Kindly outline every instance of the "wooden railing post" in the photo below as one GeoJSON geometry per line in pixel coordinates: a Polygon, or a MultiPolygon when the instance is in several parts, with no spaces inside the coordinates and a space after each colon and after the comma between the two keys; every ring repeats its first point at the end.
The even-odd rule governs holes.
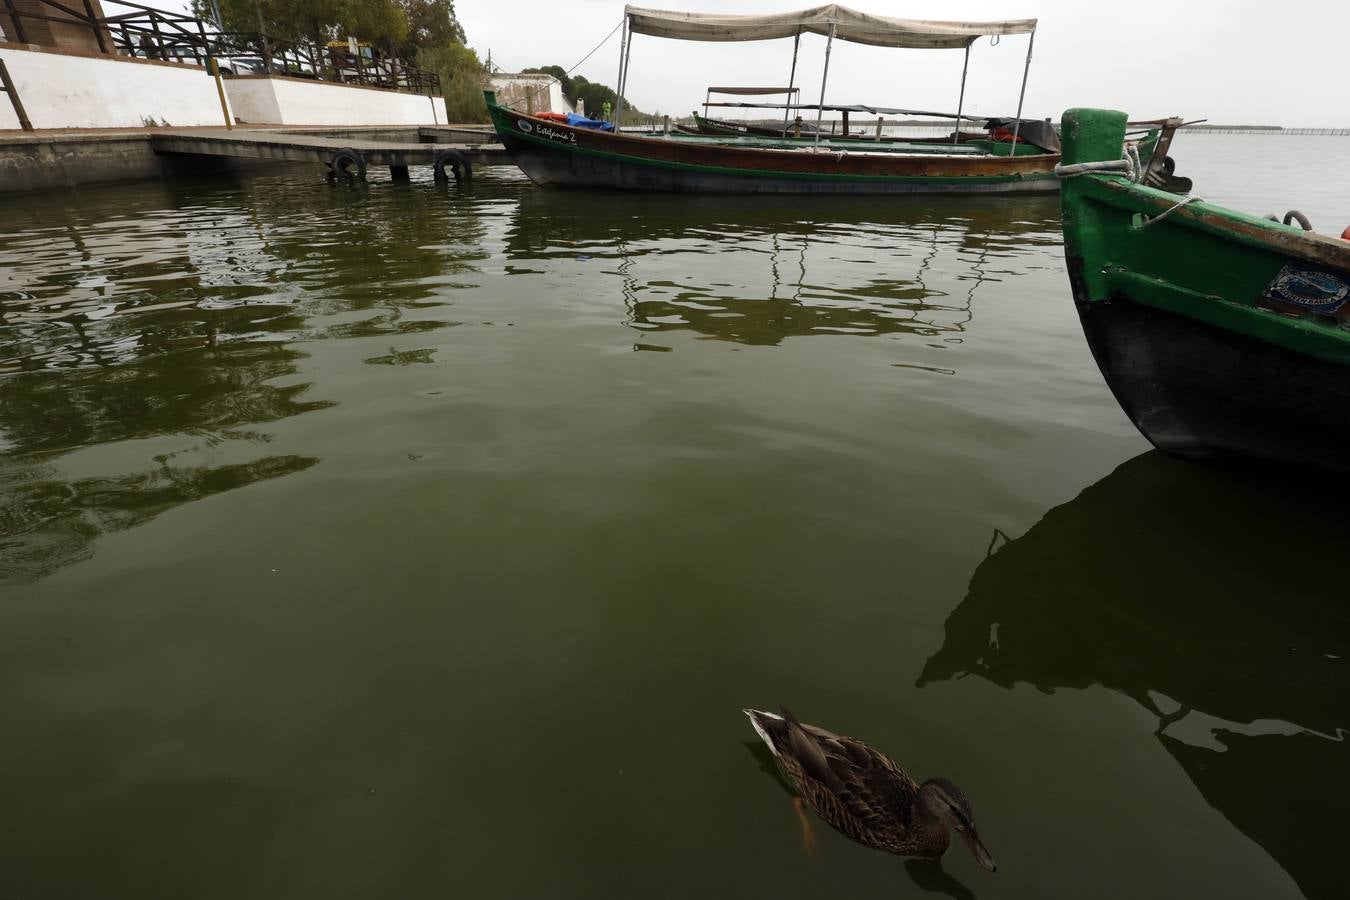
{"type": "Polygon", "coordinates": [[[94,11],[91,0],[84,0],[83,4],[87,15],[89,24],[93,30],[100,52],[106,54],[110,53],[100,22],[94,11]]]}
{"type": "Polygon", "coordinates": [[[14,109],[22,130],[27,131],[33,131],[34,127],[28,117],[7,70],[4,60],[0,58],[0,89],[7,93],[14,109]]]}
{"type": "Polygon", "coordinates": [[[27,43],[27,36],[22,22],[22,18],[15,6],[13,0],[4,0],[4,4],[10,19],[13,24],[16,38],[18,43],[27,43]]]}

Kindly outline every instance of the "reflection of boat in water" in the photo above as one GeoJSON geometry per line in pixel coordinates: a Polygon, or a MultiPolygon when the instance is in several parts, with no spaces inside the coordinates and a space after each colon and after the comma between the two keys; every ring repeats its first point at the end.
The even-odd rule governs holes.
{"type": "Polygon", "coordinates": [[[944,645],[926,664],[919,684],[975,674],[1007,688],[1024,681],[1044,691],[1100,685],[1127,695],[1159,715],[1158,737],[1209,803],[1273,856],[1310,896],[1346,896],[1350,878],[1332,854],[1350,840],[1344,812],[1350,801],[1344,770],[1350,763],[1350,618],[1341,571],[1325,563],[1340,558],[1350,540],[1343,495],[1328,497],[1325,485],[1238,478],[1228,471],[1185,466],[1156,452],[1133,459],[1071,501],[1052,510],[1025,535],[1002,546],[977,568],[966,597],[947,620],[944,645]]]}
{"type": "Polygon", "coordinates": [[[573,195],[531,191],[523,193],[505,241],[509,258],[521,262],[584,256],[618,261],[632,326],[650,332],[691,330],[708,337],[764,346],[807,334],[942,334],[961,331],[970,320],[973,300],[980,285],[1003,278],[1000,258],[1058,247],[1058,208],[1053,198],[927,198],[899,205],[882,198],[768,198],[748,204],[742,198],[713,195],[610,195],[603,204],[576,205],[573,195]],[[734,272],[718,266],[718,254],[737,254],[734,272]],[[876,256],[857,263],[858,248],[875,249],[876,256]],[[698,265],[681,269],[674,261],[682,253],[698,265]]]}

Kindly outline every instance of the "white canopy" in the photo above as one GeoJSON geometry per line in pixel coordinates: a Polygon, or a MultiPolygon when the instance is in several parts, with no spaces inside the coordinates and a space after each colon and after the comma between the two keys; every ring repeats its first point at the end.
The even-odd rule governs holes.
{"type": "Polygon", "coordinates": [[[943,49],[966,47],[982,36],[1034,33],[1037,19],[978,22],[963,22],[901,19],[862,13],[837,4],[829,4],[796,12],[765,15],[729,15],[658,10],[627,6],[625,10],[632,33],[694,41],[754,41],[792,37],[801,32],[828,35],[833,24],[836,39],[885,47],[943,49]]]}

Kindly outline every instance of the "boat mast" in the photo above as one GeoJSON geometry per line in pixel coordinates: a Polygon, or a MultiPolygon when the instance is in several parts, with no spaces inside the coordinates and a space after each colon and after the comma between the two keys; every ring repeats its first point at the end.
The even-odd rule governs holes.
{"type": "Polygon", "coordinates": [[[614,113],[616,131],[621,130],[621,112],[623,101],[623,94],[625,73],[631,41],[629,33],[629,15],[625,12],[621,33],[619,67],[616,82],[616,102],[614,113]]]}
{"type": "Polygon", "coordinates": [[[831,21],[825,54],[820,98],[818,108],[815,136],[813,147],[818,147],[820,138],[821,124],[823,113],[823,108],[832,42],[836,32],[836,23],[831,21]]]}
{"type": "Polygon", "coordinates": [[[1010,150],[1010,157],[1015,156],[1015,152],[1023,109],[1023,104],[1034,44],[1035,31],[1033,29],[1030,35],[1022,82],[1013,134],[1012,143],[1010,150]]]}
{"type": "Polygon", "coordinates": [[[795,71],[798,59],[798,54],[801,32],[801,27],[798,26],[794,40],[794,50],[788,87],[784,117],[784,132],[786,136],[788,125],[788,120],[792,110],[793,92],[793,87],[795,83],[795,71]]]}
{"type": "Polygon", "coordinates": [[[974,41],[966,45],[962,76],[961,80],[955,131],[953,137],[953,144],[959,144],[964,95],[964,91],[966,84],[970,51],[974,41]]]}

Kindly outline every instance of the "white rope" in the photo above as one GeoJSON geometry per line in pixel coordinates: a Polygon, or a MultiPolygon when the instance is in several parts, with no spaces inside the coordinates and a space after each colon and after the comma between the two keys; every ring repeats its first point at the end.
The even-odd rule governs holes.
{"type": "Polygon", "coordinates": [[[1081,175],[1098,173],[1115,174],[1121,174],[1133,179],[1135,169],[1132,161],[1127,156],[1114,160],[1098,161],[1069,164],[1056,164],[1054,174],[1061,178],[1077,177],[1081,175]]]}
{"type": "MultiPolygon", "coordinates": [[[[580,60],[571,67],[565,71],[565,75],[569,75],[585,62],[610,40],[620,29],[624,23],[622,19],[607,36],[580,60]]],[[[536,97],[542,92],[547,92],[553,84],[562,84],[561,80],[556,77],[552,77],[549,83],[543,87],[537,88],[529,93],[532,98],[536,97]]]]}
{"type": "Polygon", "coordinates": [[[1097,161],[1071,164],[1057,164],[1053,172],[1060,178],[1066,178],[1095,173],[1118,174],[1128,178],[1132,182],[1138,183],[1145,175],[1145,168],[1140,157],[1137,144],[1127,143],[1123,149],[1121,158],[1116,160],[1097,161]]]}
{"type": "Polygon", "coordinates": [[[1197,196],[1186,196],[1157,216],[1150,218],[1145,218],[1143,222],[1137,227],[1141,229],[1149,226],[1166,218],[1189,203],[1203,199],[1197,196]]]}

